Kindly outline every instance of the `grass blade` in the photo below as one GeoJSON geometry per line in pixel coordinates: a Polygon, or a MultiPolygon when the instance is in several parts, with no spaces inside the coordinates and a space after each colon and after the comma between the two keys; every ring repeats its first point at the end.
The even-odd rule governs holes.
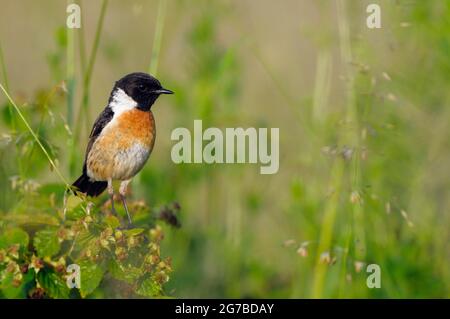
{"type": "Polygon", "coordinates": [[[39,139],[37,135],[31,127],[26,119],[20,109],[13,100],[7,91],[2,84],[0,84],[0,88],[4,93],[7,98],[16,111],[23,122],[41,149],[46,156],[50,164],[60,178],[66,186],[66,187],[70,187],[67,181],[60,171],[51,157],[39,139]]]}
{"type": "Polygon", "coordinates": [[[165,16],[166,8],[166,0],[160,0],[159,2],[158,9],[156,25],[152,50],[151,59],[149,67],[149,73],[155,76],[157,75],[157,71],[159,62],[159,57],[161,48],[162,36],[164,25],[165,16]]]}

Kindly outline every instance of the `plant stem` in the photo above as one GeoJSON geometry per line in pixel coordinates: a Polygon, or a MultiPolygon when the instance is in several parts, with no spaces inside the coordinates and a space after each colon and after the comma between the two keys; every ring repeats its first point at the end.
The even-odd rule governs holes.
{"type": "MultiPolygon", "coordinates": [[[[80,63],[82,74],[85,74],[86,68],[86,59],[85,42],[84,31],[84,27],[82,24],[82,27],[78,29],[79,55],[80,59],[80,63]]],[[[82,2],[83,1],[79,0],[77,2],[80,7],[82,7],[82,2]]],[[[82,21],[83,21],[82,11],[80,12],[82,21]]]]}
{"type": "Polygon", "coordinates": [[[67,28],[67,48],[66,52],[67,56],[66,81],[67,87],[67,123],[71,129],[73,122],[74,99],[75,81],[75,68],[74,45],[74,29],[67,28]]]}
{"type": "Polygon", "coordinates": [[[88,126],[88,131],[90,126],[88,106],[90,98],[90,94],[89,89],[92,76],[93,69],[95,64],[98,48],[106,10],[108,2],[108,0],[103,0],[100,14],[99,19],[97,25],[95,37],[87,68],[83,78],[83,94],[81,108],[79,109],[78,120],[78,125],[75,132],[75,140],[79,140],[79,135],[81,131],[81,127],[80,123],[81,118],[81,114],[84,113],[86,125],[88,126]]]}
{"type": "Polygon", "coordinates": [[[46,156],[50,164],[60,178],[66,186],[66,187],[70,187],[67,181],[60,171],[51,157],[39,139],[37,135],[33,130],[25,118],[20,109],[16,104],[8,93],[4,87],[0,82],[0,88],[4,93],[7,98],[11,104],[17,112],[19,116],[29,131],[30,133],[36,141],[43,152],[46,156]]]}
{"type": "Polygon", "coordinates": [[[165,16],[166,8],[166,0],[159,0],[158,10],[154,37],[152,50],[151,59],[149,67],[149,73],[155,76],[157,75],[158,66],[161,47],[162,37],[164,25],[165,16]]]}
{"type": "Polygon", "coordinates": [[[321,260],[321,254],[327,252],[332,255],[331,249],[335,220],[340,197],[341,193],[344,170],[344,163],[342,159],[336,158],[332,168],[330,184],[330,188],[332,189],[332,193],[326,205],[322,222],[320,238],[318,247],[316,265],[314,273],[312,296],[314,298],[322,298],[326,272],[328,265],[321,260]]]}
{"type": "MultiPolygon", "coordinates": [[[[9,91],[9,84],[7,74],[6,65],[4,59],[4,57],[2,47],[0,42],[0,64],[1,70],[3,77],[3,81],[5,84],[6,89],[9,91]]],[[[14,132],[16,128],[15,123],[15,119],[13,116],[13,109],[11,105],[9,103],[8,106],[9,114],[11,118],[11,124],[12,126],[14,132]]]]}
{"type": "MultiPolygon", "coordinates": [[[[91,122],[90,124],[90,119],[88,107],[90,98],[89,88],[93,70],[95,63],[103,24],[108,2],[108,0],[103,0],[100,15],[97,24],[95,37],[87,68],[83,74],[83,94],[80,108],[78,112],[76,125],[73,136],[73,141],[70,150],[69,170],[71,173],[74,171],[77,160],[76,153],[76,147],[80,138],[82,123],[82,114],[84,112],[86,129],[89,133],[91,122]]],[[[80,44],[83,48],[80,47],[80,57],[83,69],[84,51],[84,37],[82,32],[80,32],[80,44]]]]}

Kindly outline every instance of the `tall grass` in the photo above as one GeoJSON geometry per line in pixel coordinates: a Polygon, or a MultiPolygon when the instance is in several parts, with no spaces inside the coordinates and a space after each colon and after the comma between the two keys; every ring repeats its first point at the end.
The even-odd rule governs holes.
{"type": "Polygon", "coordinates": [[[61,172],[55,162],[46,149],[43,145],[38,136],[32,128],[28,122],[20,109],[16,104],[2,84],[0,84],[0,88],[17,113],[17,114],[24,124],[29,132],[33,137],[40,148],[45,155],[51,166],[61,180],[66,186],[66,187],[70,187],[66,179],[61,172]]]}
{"type": "MultiPolygon", "coordinates": [[[[182,230],[164,229],[166,238],[161,248],[173,257],[174,272],[169,283],[170,294],[177,297],[300,297],[304,298],[425,297],[446,297],[450,291],[448,190],[449,136],[448,121],[450,96],[445,88],[449,85],[449,7],[439,2],[423,1],[383,5],[383,29],[368,31],[364,27],[365,9],[362,3],[342,0],[297,5],[318,16],[309,20],[299,11],[283,12],[283,21],[266,25],[267,17],[276,21],[279,11],[290,5],[199,1],[192,3],[160,0],[156,11],[144,14],[154,25],[153,44],[141,68],[161,77],[176,94],[158,102],[154,110],[158,115],[158,140],[150,161],[139,175],[135,206],[141,221],[172,206],[165,204],[176,200],[181,206],[182,230]],[[193,119],[203,118],[203,127],[280,127],[281,171],[274,176],[259,176],[251,165],[176,165],[170,161],[170,131],[176,127],[191,127],[193,119]],[[366,285],[365,265],[377,263],[382,268],[382,289],[369,289],[366,285]],[[303,17],[297,39],[287,37],[297,31],[299,17],[303,17]],[[163,72],[159,69],[163,60],[169,62],[163,72]],[[171,39],[163,32],[170,26],[171,39]],[[157,107],[165,103],[169,106],[163,110],[157,107]]],[[[117,21],[105,19],[106,11],[118,9],[103,1],[96,25],[92,50],[86,55],[85,30],[65,30],[67,42],[62,59],[55,59],[58,71],[52,81],[66,80],[65,104],[59,100],[61,91],[52,88],[28,98],[32,103],[23,106],[7,86],[6,68],[12,70],[0,51],[2,91],[9,97],[1,112],[6,133],[16,132],[18,137],[1,149],[0,186],[7,191],[0,213],[0,227],[18,221],[25,223],[44,221],[49,225],[60,225],[55,217],[61,206],[62,177],[78,174],[83,154],[81,132],[93,123],[88,117],[93,73],[104,71],[96,66],[108,41],[101,30],[117,21]],[[63,171],[57,161],[66,157],[57,155],[55,144],[65,153],[67,142],[70,155],[69,172],[63,171]],[[42,188],[26,193],[34,179],[42,182],[42,188]],[[56,186],[47,165],[59,169],[56,186]],[[11,110],[16,123],[15,130],[6,121],[11,110]],[[17,147],[18,159],[8,156],[8,150],[17,147]],[[54,122],[50,111],[56,116],[68,112],[66,117],[54,122]],[[38,152],[27,149],[29,135],[38,152]],[[25,170],[17,169],[17,163],[25,162],[25,170]],[[32,211],[32,220],[23,220],[32,211]],[[67,121],[69,130],[61,128],[67,121]]],[[[117,68],[128,59],[128,51],[118,47],[117,60],[105,60],[109,68],[117,68]]],[[[91,216],[100,219],[109,208],[104,197],[100,197],[91,216]]],[[[100,286],[91,296],[107,296],[111,286],[100,286]]],[[[132,16],[132,8],[119,13],[132,16]]],[[[113,36],[126,37],[125,32],[113,36]]]]}
{"type": "Polygon", "coordinates": [[[166,0],[159,0],[158,5],[158,9],[157,13],[155,30],[154,35],[151,58],[148,70],[148,72],[154,76],[157,76],[158,67],[159,63],[161,47],[162,38],[164,26],[164,22],[166,13],[166,0]]]}
{"type": "MultiPolygon", "coordinates": [[[[87,66],[86,70],[83,75],[82,88],[82,95],[81,106],[78,113],[77,120],[79,124],[83,118],[87,129],[89,132],[91,123],[90,118],[90,113],[88,108],[90,101],[90,88],[91,80],[97,56],[97,53],[101,37],[101,34],[104,22],[104,19],[108,4],[108,0],[103,0],[101,6],[99,17],[97,23],[95,35],[87,66]]],[[[77,125],[74,136],[76,141],[80,139],[81,125],[77,125]]]]}
{"type": "MultiPolygon", "coordinates": [[[[84,51],[85,45],[83,28],[80,29],[79,36],[79,51],[82,70],[83,71],[82,78],[82,95],[81,102],[76,119],[77,123],[75,127],[72,141],[70,144],[70,159],[69,168],[72,175],[77,169],[77,163],[80,158],[77,154],[79,151],[79,144],[83,125],[80,123],[84,123],[86,131],[90,133],[91,125],[89,106],[90,100],[90,84],[97,56],[98,49],[101,38],[101,34],[104,22],[104,19],[108,4],[108,0],[103,0],[102,3],[99,16],[97,23],[95,35],[87,66],[85,68],[85,55],[84,51]]],[[[73,65],[74,63],[74,48],[71,47],[68,52],[68,66],[73,65]]],[[[70,80],[73,75],[68,72],[67,76],[70,80]]],[[[70,99],[68,102],[72,103],[70,99]]]]}
{"type": "MultiPolygon", "coordinates": [[[[2,80],[7,91],[9,91],[9,83],[7,74],[7,70],[5,61],[2,46],[0,42],[0,65],[2,77],[2,80]]],[[[15,118],[13,115],[13,109],[12,105],[9,105],[8,108],[9,113],[10,117],[12,120],[12,126],[13,132],[15,129],[15,118]]]]}

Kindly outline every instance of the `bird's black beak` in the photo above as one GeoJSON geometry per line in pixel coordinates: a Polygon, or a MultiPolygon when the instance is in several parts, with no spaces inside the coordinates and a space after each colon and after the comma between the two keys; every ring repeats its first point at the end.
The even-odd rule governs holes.
{"type": "Polygon", "coordinates": [[[170,90],[162,88],[162,89],[155,90],[154,93],[161,94],[174,94],[174,92],[170,90]]]}

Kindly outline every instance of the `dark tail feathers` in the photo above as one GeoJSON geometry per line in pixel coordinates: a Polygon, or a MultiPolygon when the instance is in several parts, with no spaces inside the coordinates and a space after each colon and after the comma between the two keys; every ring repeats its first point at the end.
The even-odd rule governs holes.
{"type": "Polygon", "coordinates": [[[85,193],[90,196],[96,197],[97,196],[101,194],[107,187],[107,182],[102,181],[98,181],[92,182],[86,174],[87,173],[83,173],[72,185],[73,186],[80,192],[85,193]]]}

